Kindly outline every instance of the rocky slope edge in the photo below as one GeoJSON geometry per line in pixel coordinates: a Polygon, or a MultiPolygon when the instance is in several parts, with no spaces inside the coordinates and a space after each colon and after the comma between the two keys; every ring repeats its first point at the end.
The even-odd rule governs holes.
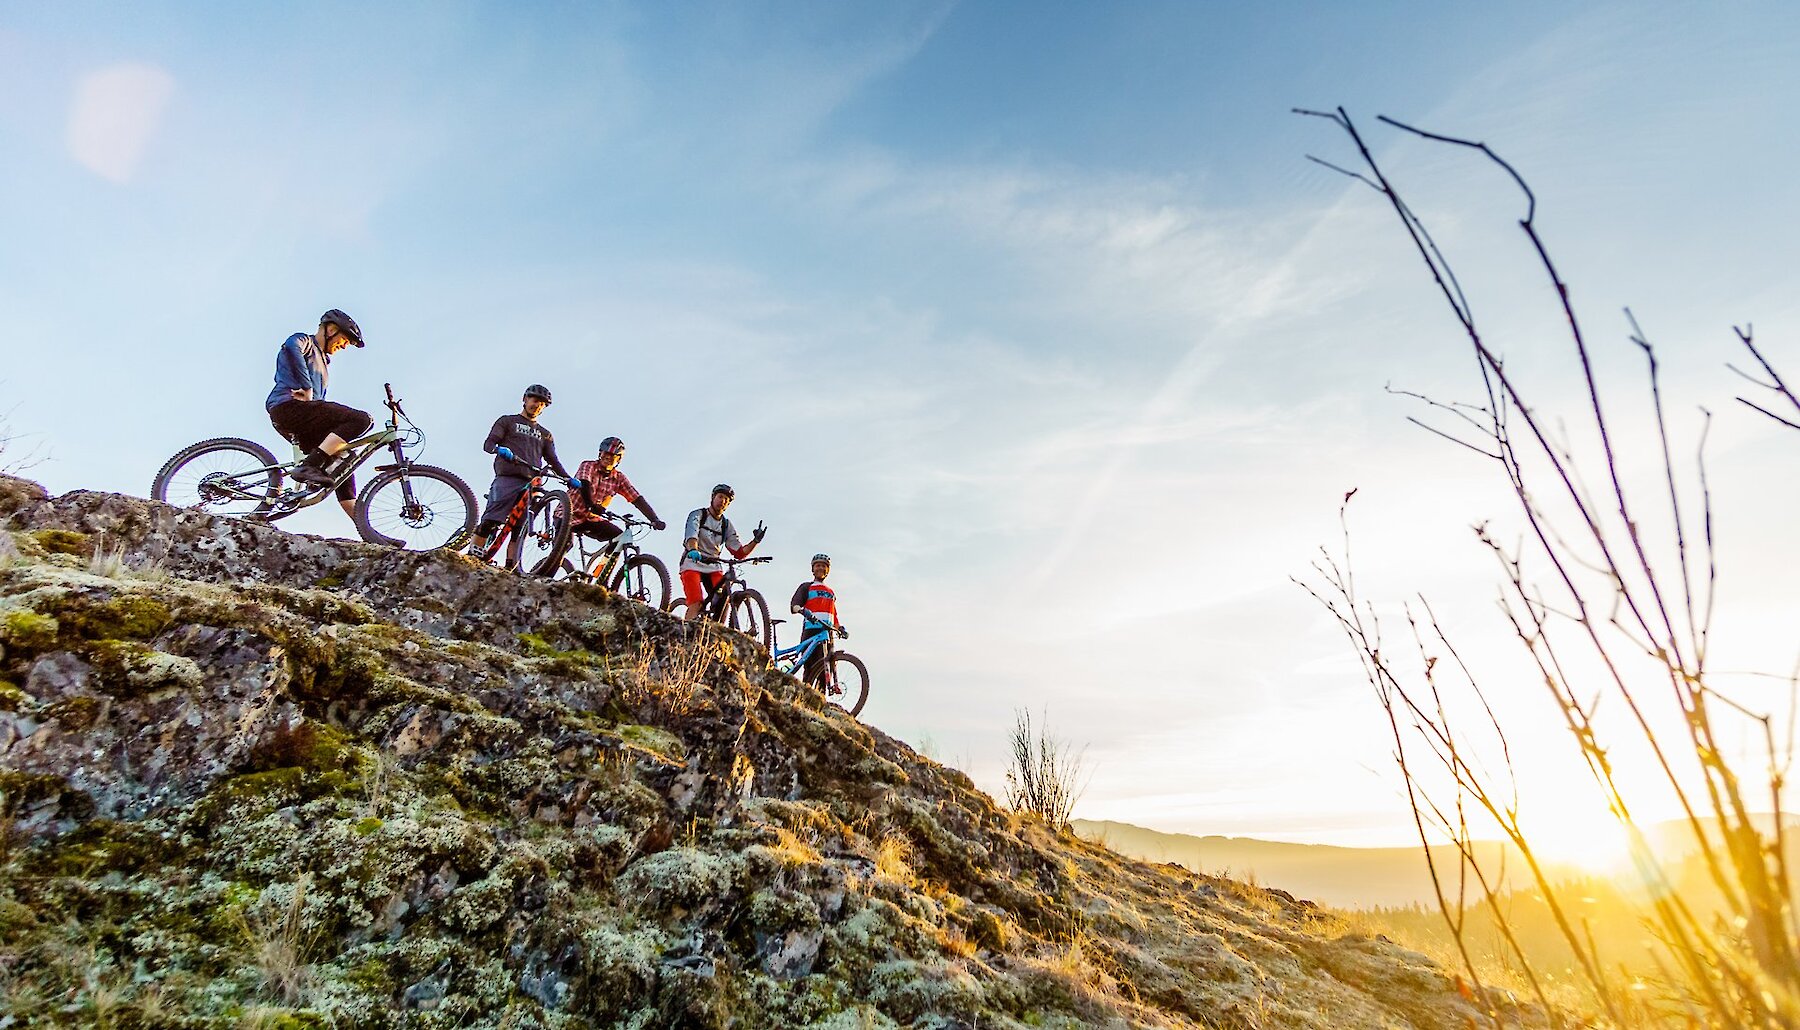
{"type": "MultiPolygon", "coordinates": [[[[215,1027],[1461,1027],[1482,1016],[1445,974],[1423,957],[1352,932],[1281,892],[1133,861],[1000,808],[962,775],[821,703],[742,635],[694,627],[587,586],[526,581],[445,553],[411,553],[295,535],[116,495],[80,492],[49,499],[35,484],[0,476],[0,1026],[215,1027]]],[[[1508,1023],[1537,1021],[1506,1007],[1508,1023]]]]}

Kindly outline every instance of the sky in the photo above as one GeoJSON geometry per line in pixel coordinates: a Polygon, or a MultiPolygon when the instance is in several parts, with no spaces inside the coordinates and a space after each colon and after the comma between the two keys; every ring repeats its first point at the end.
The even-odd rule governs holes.
{"type": "MultiPolygon", "coordinates": [[[[1359,588],[1386,610],[1423,592],[1482,669],[1515,733],[1527,808],[1574,834],[1593,811],[1545,701],[1494,610],[1499,572],[1469,530],[1482,521],[1516,534],[1515,505],[1492,466],[1407,421],[1426,412],[1388,387],[1459,401],[1480,395],[1468,348],[1382,197],[1305,159],[1355,160],[1341,132],[1289,109],[1345,107],[1453,259],[1492,342],[1552,417],[1579,417],[1583,400],[1558,307],[1518,228],[1519,195],[1491,165],[1377,125],[1377,113],[1492,143],[1532,181],[1544,229],[1620,407],[1625,473],[1657,485],[1627,305],[1659,348],[1677,450],[1690,452],[1709,408],[1708,478],[1719,513],[1718,668],[1787,673],[1800,649],[1792,569],[1800,438],[1736,404],[1734,324],[1753,323],[1765,353],[1800,379],[1793,114],[1800,11],[1783,4],[1024,3],[49,5],[0,0],[0,412],[48,457],[30,472],[51,488],[144,492],[167,455],[206,436],[245,435],[278,444],[262,411],[278,344],[332,306],[352,313],[370,344],[334,363],[331,398],[374,410],[388,381],[429,436],[423,456],[486,488],[485,429],[535,381],[556,393],[544,419],[571,460],[614,433],[629,444],[624,469],[671,522],[731,481],[734,521],[771,527],[755,584],[785,599],[815,551],[831,552],[844,620],[874,679],[866,720],[1001,789],[1013,715],[1029,708],[1084,754],[1090,777],[1077,814],[1175,831],[1356,844],[1404,843],[1412,832],[1384,719],[1333,621],[1292,579],[1341,539],[1337,511],[1348,490],[1359,588]]],[[[315,509],[290,528],[351,536],[340,512],[315,509]]],[[[1752,708],[1781,701],[1778,682],[1738,680],[1752,708]]]]}

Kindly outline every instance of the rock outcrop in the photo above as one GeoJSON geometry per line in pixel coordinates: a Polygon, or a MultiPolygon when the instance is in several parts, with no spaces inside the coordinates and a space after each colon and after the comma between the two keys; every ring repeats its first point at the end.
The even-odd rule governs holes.
{"type": "Polygon", "coordinates": [[[1477,999],[1424,957],[1352,931],[1285,893],[1126,859],[998,807],[964,776],[832,708],[771,666],[763,649],[733,632],[691,626],[584,585],[527,581],[446,553],[412,553],[302,536],[105,493],[48,496],[33,484],[0,476],[0,1024],[132,1027],[1463,1027],[1493,1009],[1511,1026],[1542,1022],[1496,995],[1477,999]]]}

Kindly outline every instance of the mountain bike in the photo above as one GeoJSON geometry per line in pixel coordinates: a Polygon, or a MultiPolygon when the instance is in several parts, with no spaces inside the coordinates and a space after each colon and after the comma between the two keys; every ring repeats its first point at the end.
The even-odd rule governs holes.
{"type": "Polygon", "coordinates": [[[850,715],[857,716],[866,703],[869,689],[869,672],[859,657],[835,649],[834,638],[848,635],[844,631],[807,615],[803,620],[806,625],[821,627],[831,632],[802,637],[800,644],[773,652],[774,663],[779,670],[790,675],[804,676],[807,663],[823,647],[824,676],[819,684],[827,702],[842,708],[850,715]]]}
{"type": "Polygon", "coordinates": [[[549,481],[563,482],[546,466],[532,469],[532,477],[509,511],[506,518],[483,549],[469,552],[481,561],[491,562],[504,543],[506,549],[502,567],[513,572],[525,572],[537,576],[552,576],[561,569],[562,558],[569,544],[571,515],[567,490],[546,488],[549,481]]]}
{"type": "Polygon", "coordinates": [[[390,383],[384,386],[389,417],[384,427],[352,441],[337,459],[333,483],[317,486],[295,482],[292,489],[283,489],[287,477],[306,460],[305,452],[295,444],[293,461],[281,462],[262,444],[243,438],[214,438],[190,445],[173,455],[156,474],[151,491],[153,499],[201,512],[271,523],[332,496],[336,486],[385,449],[393,461],[375,466],[379,474],[369,481],[356,499],[353,518],[364,541],[420,550],[459,544],[474,527],[477,511],[474,495],[464,480],[444,468],[412,462],[404,452],[424,446],[425,434],[407,416],[390,383]]]}
{"type": "Polygon", "coordinates": [[[570,579],[600,584],[615,593],[663,611],[670,610],[671,576],[661,560],[643,551],[639,543],[652,529],[652,523],[625,513],[614,513],[601,509],[600,517],[623,524],[620,534],[603,543],[579,532],[573,534],[575,553],[562,558],[561,567],[570,579]]]}
{"type": "MultiPolygon", "coordinates": [[[[767,563],[771,557],[759,556],[747,558],[715,558],[703,564],[724,566],[724,577],[715,585],[706,580],[706,592],[700,603],[701,618],[723,623],[761,642],[772,651],[774,647],[774,636],[767,603],[760,593],[749,587],[738,574],[738,565],[767,563]]],[[[673,601],[669,609],[672,613],[681,614],[687,604],[684,598],[673,601]]]]}

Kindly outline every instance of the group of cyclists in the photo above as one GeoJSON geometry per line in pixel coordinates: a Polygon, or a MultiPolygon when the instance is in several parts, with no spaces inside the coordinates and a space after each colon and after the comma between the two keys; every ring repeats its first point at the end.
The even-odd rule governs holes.
{"type": "MultiPolygon", "coordinates": [[[[521,411],[497,417],[482,446],[493,456],[493,479],[467,551],[482,556],[531,482],[546,470],[561,478],[569,488],[570,530],[606,545],[621,534],[621,528],[604,514],[613,497],[621,497],[636,507],[656,531],[667,525],[619,467],[626,449],[622,439],[610,435],[600,442],[596,458],[581,462],[571,475],[557,455],[553,433],[538,420],[553,399],[549,388],[534,383],[523,391],[521,411]]],[[[341,507],[354,518],[355,478],[339,466],[350,443],[368,431],[374,422],[368,413],[327,399],[331,358],[348,347],[364,348],[363,332],[349,315],[335,307],[321,315],[316,333],[294,333],[283,342],[276,359],[274,386],[266,401],[267,414],[275,430],[307,453],[292,476],[314,489],[334,488],[341,507]]],[[[751,556],[767,531],[760,521],[746,542],[725,514],[736,495],[729,483],[713,487],[709,503],[688,513],[679,568],[687,619],[702,617],[707,592],[718,589],[725,574],[720,568],[724,553],[740,559],[751,556]]],[[[835,592],[825,583],[831,570],[831,556],[820,552],[811,558],[811,580],[796,587],[789,610],[803,619],[804,678],[817,683],[825,674],[827,647],[807,646],[816,637],[848,635],[838,614],[835,592]]]]}

